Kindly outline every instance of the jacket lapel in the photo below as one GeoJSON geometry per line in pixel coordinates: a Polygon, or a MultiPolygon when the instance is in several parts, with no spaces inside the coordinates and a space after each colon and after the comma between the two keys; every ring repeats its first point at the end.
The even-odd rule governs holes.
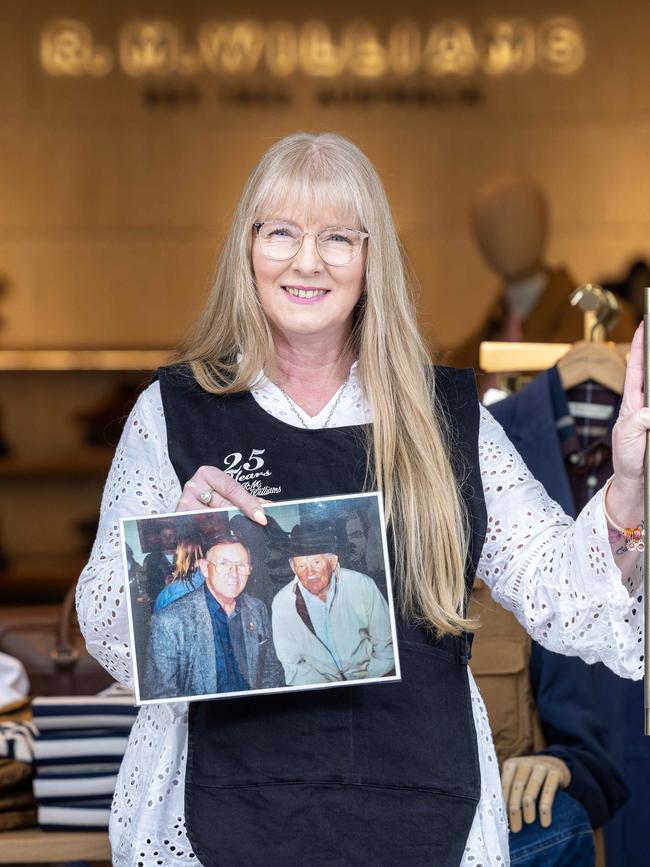
{"type": "MultiPolygon", "coordinates": [[[[241,625],[243,632],[246,657],[248,669],[249,683],[251,689],[257,688],[259,669],[261,646],[259,642],[259,624],[251,605],[250,604],[250,597],[246,594],[242,594],[239,598],[241,621],[241,625]]],[[[268,635],[266,640],[271,640],[268,635]]]]}

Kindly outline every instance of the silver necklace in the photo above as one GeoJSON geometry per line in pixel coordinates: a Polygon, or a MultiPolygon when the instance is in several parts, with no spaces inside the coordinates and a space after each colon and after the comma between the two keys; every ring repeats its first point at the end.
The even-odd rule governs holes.
{"type": "MultiPolygon", "coordinates": [[[[340,389],[338,396],[334,402],[322,427],[327,428],[341,399],[350,379],[350,372],[340,389]]],[[[306,424],[302,415],[299,411],[295,403],[284,390],[281,386],[277,386],[285,398],[289,406],[292,411],[300,421],[302,425],[305,429],[312,429],[306,424]]]]}

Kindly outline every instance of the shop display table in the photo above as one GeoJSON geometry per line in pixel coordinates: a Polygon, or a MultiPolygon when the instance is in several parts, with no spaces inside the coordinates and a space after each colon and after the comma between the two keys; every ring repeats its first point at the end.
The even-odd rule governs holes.
{"type": "Polygon", "coordinates": [[[0,864],[47,864],[62,863],[78,860],[85,860],[102,864],[110,864],[111,857],[109,841],[107,832],[77,832],[67,831],[44,832],[37,828],[0,832],[0,864]]]}

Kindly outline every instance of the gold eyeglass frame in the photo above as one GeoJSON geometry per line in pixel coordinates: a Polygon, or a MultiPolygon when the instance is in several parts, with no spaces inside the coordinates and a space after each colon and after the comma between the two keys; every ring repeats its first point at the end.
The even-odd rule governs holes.
{"type": "Polygon", "coordinates": [[[270,256],[263,247],[263,252],[266,257],[273,261],[287,261],[295,257],[300,252],[305,236],[309,235],[315,238],[317,253],[324,263],[332,267],[344,267],[352,263],[358,256],[363,246],[363,242],[369,237],[369,233],[349,227],[341,226],[333,226],[327,227],[317,233],[307,232],[300,227],[288,221],[280,221],[270,220],[266,221],[254,222],[253,227],[257,233],[256,237],[259,238],[259,233],[262,227],[266,223],[271,223],[286,224],[294,227],[301,232],[300,241],[296,251],[287,256],[278,257],[270,256]],[[322,255],[319,245],[319,236],[334,229],[344,229],[350,232],[355,232],[360,236],[360,241],[353,256],[345,263],[333,263],[329,261],[322,255]]]}

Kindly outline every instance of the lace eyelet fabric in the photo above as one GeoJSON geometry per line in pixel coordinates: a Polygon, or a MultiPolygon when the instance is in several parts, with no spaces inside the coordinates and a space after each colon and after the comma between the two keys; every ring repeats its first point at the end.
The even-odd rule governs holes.
{"type": "Polygon", "coordinates": [[[578,655],[588,663],[600,661],[620,676],[637,679],[643,677],[643,634],[642,603],[643,563],[640,557],[631,576],[624,581],[612,554],[602,500],[602,491],[595,495],[575,521],[569,518],[532,476],[499,425],[486,409],[482,409],[480,458],[485,497],[488,508],[488,530],[477,574],[490,586],[493,597],[516,616],[534,639],[549,650],[567,655],[578,655]]]}
{"type": "MultiPolygon", "coordinates": [[[[600,494],[573,523],[533,479],[495,419],[482,409],[480,435],[480,463],[488,514],[488,529],[478,571],[497,601],[513,612],[536,640],[552,651],[582,656],[588,662],[600,660],[622,676],[637,678],[643,676],[642,564],[623,582],[610,550],[600,494]]],[[[97,539],[77,587],[77,606],[80,624],[90,651],[121,684],[133,684],[126,600],[120,548],[119,517],[173,512],[182,492],[168,455],[164,414],[157,382],[142,393],[129,417],[104,490],[97,539]]],[[[187,740],[187,703],[144,705],[134,724],[117,782],[111,814],[110,835],[115,867],[150,867],[198,865],[185,831],[183,807],[187,740]]],[[[498,767],[485,706],[470,671],[470,690],[481,774],[481,795],[460,867],[503,867],[509,863],[507,819],[501,791],[498,767]]],[[[367,423],[371,418],[353,369],[348,383],[349,399],[341,400],[330,422],[331,426],[367,423]]],[[[267,381],[252,393],[261,407],[278,418],[279,401],[276,387],[267,381]]]]}

